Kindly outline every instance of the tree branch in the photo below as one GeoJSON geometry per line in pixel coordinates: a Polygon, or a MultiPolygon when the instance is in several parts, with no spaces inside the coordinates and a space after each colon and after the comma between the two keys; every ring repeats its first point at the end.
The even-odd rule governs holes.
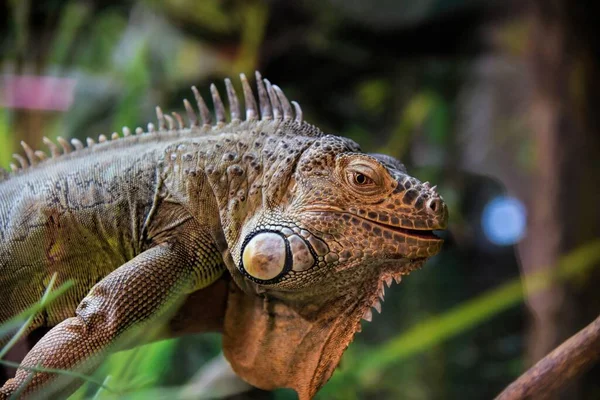
{"type": "Polygon", "coordinates": [[[503,392],[499,394],[496,400],[512,400],[530,398],[540,399],[547,397],[571,380],[584,372],[600,359],[600,315],[593,322],[563,343],[537,363],[506,388],[503,392]]]}

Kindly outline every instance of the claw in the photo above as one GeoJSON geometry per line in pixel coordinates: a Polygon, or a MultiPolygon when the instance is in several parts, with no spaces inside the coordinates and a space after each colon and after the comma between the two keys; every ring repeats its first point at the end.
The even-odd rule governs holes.
{"type": "Polygon", "coordinates": [[[372,312],[370,308],[368,308],[365,312],[362,318],[363,319],[369,322],[373,321],[372,320],[372,312]]]}

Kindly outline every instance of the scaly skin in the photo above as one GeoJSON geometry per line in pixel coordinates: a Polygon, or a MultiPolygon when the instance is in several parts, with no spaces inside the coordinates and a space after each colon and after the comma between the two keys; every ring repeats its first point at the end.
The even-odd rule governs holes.
{"type": "MultiPolygon", "coordinates": [[[[19,390],[25,396],[52,384],[65,396],[78,385],[49,373],[35,373],[31,379],[28,367],[93,371],[103,353],[134,328],[156,321],[187,298],[217,280],[226,270],[231,276],[223,325],[225,353],[237,374],[260,388],[292,387],[303,400],[311,397],[327,381],[360,324],[361,317],[370,320],[372,306],[379,310],[384,285],[420,266],[440,250],[442,242],[429,231],[446,228],[447,208],[435,190],[408,175],[402,164],[388,156],[364,154],[350,139],[327,135],[301,120],[301,112],[296,103],[293,110],[282,92],[257,76],[259,108],[246,80],[242,76],[247,120],[241,122],[237,96],[227,80],[232,122],[225,123],[224,105],[212,87],[217,123],[212,127],[202,98],[196,96],[204,125],[200,127],[194,111],[186,104],[191,126],[177,128],[158,110],[159,130],[91,145],[63,155],[51,144],[52,160],[40,161],[41,154],[24,147],[29,160],[20,157],[22,168],[0,184],[0,324],[40,299],[52,274],[57,273],[57,284],[74,278],[76,286],[33,321],[31,328],[53,327],[26,356],[14,379],[10,379],[0,390],[0,400],[19,390]]],[[[66,142],[60,141],[65,152],[73,150],[66,142]]]]}

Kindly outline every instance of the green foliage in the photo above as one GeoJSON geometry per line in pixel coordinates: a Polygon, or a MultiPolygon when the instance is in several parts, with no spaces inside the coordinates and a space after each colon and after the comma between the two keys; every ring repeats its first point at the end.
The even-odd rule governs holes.
{"type": "MultiPolygon", "coordinates": [[[[67,4],[64,11],[61,16],[56,38],[53,42],[53,46],[50,57],[50,63],[56,65],[64,65],[68,62],[69,53],[74,43],[77,39],[77,35],[89,20],[91,12],[89,5],[78,2],[72,2],[67,4]]],[[[95,49],[95,45],[90,47],[95,49]]]]}
{"type": "Polygon", "coordinates": [[[438,115],[435,111],[440,107],[441,100],[438,95],[430,91],[424,91],[418,93],[412,97],[406,105],[400,118],[398,123],[384,148],[378,150],[381,152],[387,152],[391,154],[401,155],[406,154],[413,138],[412,133],[424,124],[428,118],[438,115]]]}
{"type": "Polygon", "coordinates": [[[6,109],[2,109],[0,112],[0,141],[3,145],[0,148],[0,167],[4,166],[8,166],[12,157],[13,149],[10,130],[12,125],[10,119],[11,113],[6,109]]]}

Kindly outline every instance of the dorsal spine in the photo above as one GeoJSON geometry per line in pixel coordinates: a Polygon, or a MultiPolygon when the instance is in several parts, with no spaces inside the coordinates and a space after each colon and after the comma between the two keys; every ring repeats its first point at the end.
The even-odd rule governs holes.
{"type": "MultiPolygon", "coordinates": [[[[188,100],[184,98],[183,103],[188,118],[187,125],[182,116],[175,112],[170,115],[165,114],[160,107],[156,107],[157,123],[158,130],[153,123],[148,123],[146,133],[141,127],[137,127],[133,134],[128,127],[122,127],[122,136],[115,132],[108,137],[102,134],[98,137],[97,142],[102,143],[114,141],[133,136],[153,135],[177,130],[190,129],[201,126],[205,127],[222,128],[227,127],[227,119],[232,123],[238,123],[242,120],[239,103],[239,98],[230,79],[226,78],[225,84],[230,113],[227,115],[225,106],[215,85],[210,86],[216,124],[212,125],[213,118],[205,102],[196,87],[192,88],[199,116],[188,100]]],[[[245,107],[245,121],[272,120],[293,120],[299,124],[303,124],[302,115],[302,110],[297,102],[290,102],[279,87],[262,78],[261,74],[257,70],[255,74],[257,87],[258,105],[254,94],[245,75],[240,73],[245,107]]],[[[22,140],[21,145],[26,157],[19,154],[13,154],[13,158],[19,163],[10,163],[13,174],[44,162],[50,159],[56,159],[64,155],[90,148],[96,145],[96,141],[88,137],[85,144],[74,138],[70,142],[61,137],[56,138],[57,144],[44,136],[43,141],[48,148],[49,154],[41,150],[34,150],[22,140]]],[[[0,181],[4,180],[13,175],[0,168],[0,181]]]]}

